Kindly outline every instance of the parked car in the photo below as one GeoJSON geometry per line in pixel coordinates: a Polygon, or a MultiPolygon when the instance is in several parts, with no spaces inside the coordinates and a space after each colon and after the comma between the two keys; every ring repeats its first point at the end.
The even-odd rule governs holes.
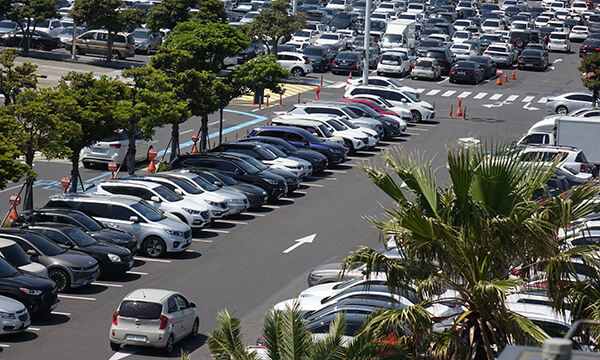
{"type": "Polygon", "coordinates": [[[586,55],[600,53],[600,39],[589,39],[588,37],[588,39],[584,41],[580,47],[579,52],[579,56],[580,58],[586,55]]]}
{"type": "Polygon", "coordinates": [[[588,37],[589,33],[587,26],[577,25],[572,27],[569,36],[570,41],[575,42],[581,42],[585,41],[588,37]]]}
{"type": "Polygon", "coordinates": [[[309,59],[303,55],[298,53],[292,52],[278,52],[277,57],[277,63],[283,68],[289,71],[294,76],[304,76],[314,71],[309,59]]]}
{"type": "Polygon", "coordinates": [[[472,56],[467,59],[469,61],[477,62],[482,69],[483,69],[484,77],[487,79],[497,75],[497,67],[496,65],[489,56],[472,56]]]}
{"type": "Polygon", "coordinates": [[[0,233],[0,256],[10,264],[21,271],[32,274],[44,277],[49,276],[46,267],[36,262],[32,262],[31,260],[22,248],[17,244],[13,240],[2,238],[0,233]]]}
{"type": "Polygon", "coordinates": [[[488,46],[484,53],[484,55],[490,56],[493,61],[500,67],[501,66],[506,68],[511,67],[515,60],[515,56],[513,52],[507,44],[499,43],[493,43],[488,46]]]}
{"type": "Polygon", "coordinates": [[[135,46],[135,51],[139,53],[143,53],[147,55],[150,55],[152,51],[157,51],[161,44],[163,40],[161,34],[157,32],[152,32],[151,30],[143,28],[136,28],[132,34],[134,38],[135,46]]]}
{"type": "Polygon", "coordinates": [[[32,29],[35,25],[35,31],[41,33],[46,34],[53,38],[58,37],[64,28],[60,20],[56,19],[45,19],[41,21],[34,20],[34,24],[32,24],[32,29]]]}
{"type": "Polygon", "coordinates": [[[509,42],[513,45],[519,50],[521,50],[526,47],[528,43],[533,42],[532,34],[529,30],[525,29],[526,30],[514,30],[510,31],[509,36],[509,42]]]}
{"type": "MultiPolygon", "coordinates": [[[[33,31],[31,39],[30,46],[33,49],[38,49],[48,51],[59,48],[61,44],[60,40],[58,36],[54,36],[44,32],[37,31],[33,31]]],[[[12,32],[6,33],[0,38],[0,45],[12,47],[21,47],[24,40],[23,33],[20,29],[12,32]]]]}
{"type": "Polygon", "coordinates": [[[455,61],[455,57],[448,48],[433,48],[426,51],[425,57],[430,58],[436,58],[442,69],[442,75],[448,75],[452,65],[455,61]]]}
{"type": "MultiPolygon", "coordinates": [[[[81,150],[80,157],[82,163],[84,167],[88,168],[95,164],[107,165],[111,161],[115,161],[118,167],[126,163],[125,161],[129,146],[128,137],[126,132],[119,130],[102,140],[97,142],[92,145],[81,150]]],[[[148,157],[148,150],[152,147],[151,142],[138,136],[135,140],[136,149],[135,162],[147,161],[148,157]]]]}
{"type": "Polygon", "coordinates": [[[21,302],[5,296],[0,296],[0,313],[3,316],[0,316],[0,334],[7,334],[18,333],[27,330],[31,323],[31,319],[28,310],[21,302]]]}
{"type": "Polygon", "coordinates": [[[468,82],[473,84],[477,84],[482,81],[484,77],[484,73],[482,69],[477,62],[471,61],[459,61],[452,65],[452,68],[450,72],[449,80],[451,83],[460,82],[468,82]]]}
{"type": "MultiPolygon", "coordinates": [[[[251,42],[248,47],[240,51],[237,56],[237,64],[243,64],[251,59],[264,54],[265,52],[263,45],[257,42],[251,42]]],[[[290,51],[285,49],[281,49],[281,51],[290,51]]],[[[279,47],[278,50],[279,52],[279,47]]]]}
{"type": "Polygon", "coordinates": [[[332,67],[331,68],[332,74],[337,74],[350,73],[354,75],[358,75],[362,74],[364,63],[363,57],[360,53],[351,51],[341,51],[335,58],[332,63],[332,67]]]}
{"type": "Polygon", "coordinates": [[[302,50],[303,57],[310,61],[315,72],[324,72],[331,69],[331,64],[333,60],[333,54],[328,46],[318,46],[308,46],[302,50]]]}
{"type": "Polygon", "coordinates": [[[10,20],[1,20],[0,23],[0,35],[3,35],[9,33],[14,32],[18,30],[18,25],[17,23],[10,20]]]}
{"type": "Polygon", "coordinates": [[[138,289],[129,293],[120,303],[113,315],[113,319],[109,333],[111,350],[118,351],[124,345],[142,346],[160,348],[169,354],[173,351],[174,344],[188,336],[193,337],[197,336],[199,327],[199,317],[195,304],[187,300],[182,294],[168,290],[154,289],[138,289]]]}
{"type": "Polygon", "coordinates": [[[549,37],[547,46],[549,51],[554,51],[571,52],[571,44],[569,38],[569,33],[563,32],[552,32],[549,37]]]}
{"type": "Polygon", "coordinates": [[[402,77],[408,74],[411,69],[410,62],[404,53],[392,51],[387,52],[383,53],[381,57],[377,66],[377,75],[398,75],[402,77]]]}
{"type": "MultiPolygon", "coordinates": [[[[76,44],[76,52],[81,55],[88,54],[92,54],[106,56],[108,49],[108,39],[109,35],[106,30],[90,30],[77,37],[76,44]]],[[[135,56],[135,40],[132,34],[124,33],[119,33],[115,35],[112,49],[111,58],[116,59],[123,59],[135,56]]],[[[67,49],[71,52],[72,45],[69,45],[67,49]]]]}
{"type": "Polygon", "coordinates": [[[264,173],[269,173],[283,178],[286,184],[287,189],[286,194],[290,194],[298,188],[300,184],[300,177],[289,171],[271,168],[261,162],[253,157],[245,154],[232,152],[226,152],[220,154],[220,156],[229,159],[239,162],[244,162],[264,173]]]}
{"type": "Polygon", "coordinates": [[[591,107],[593,102],[593,98],[592,94],[587,93],[575,92],[569,92],[561,95],[553,96],[548,98],[546,104],[547,109],[553,112],[558,114],[565,115],[571,112],[582,108],[586,108],[591,107]]]}
{"type": "Polygon", "coordinates": [[[181,252],[187,250],[191,245],[191,228],[180,220],[171,216],[165,216],[162,212],[145,201],[129,196],[99,195],[89,194],[64,194],[50,196],[46,207],[68,208],[78,210],[108,226],[119,228],[136,236],[141,253],[150,257],[162,257],[168,252],[181,252]]]}
{"type": "Polygon", "coordinates": [[[518,67],[520,70],[529,69],[536,69],[544,71],[548,68],[549,64],[548,59],[542,51],[534,49],[525,49],[521,54],[518,60],[518,67]]]}
{"type": "MultiPolygon", "coordinates": [[[[64,27],[60,34],[58,36],[60,40],[60,46],[65,48],[70,44],[72,44],[73,34],[73,27],[71,26],[69,27],[64,27]]],[[[78,36],[84,33],[87,29],[83,27],[78,26],[76,30],[76,36],[78,36]]]]}

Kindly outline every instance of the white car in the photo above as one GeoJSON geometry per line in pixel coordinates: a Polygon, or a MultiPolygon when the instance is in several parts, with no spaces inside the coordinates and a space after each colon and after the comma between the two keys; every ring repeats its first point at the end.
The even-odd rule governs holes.
{"type": "Polygon", "coordinates": [[[490,56],[493,61],[498,65],[508,67],[514,63],[515,59],[514,53],[508,45],[504,43],[493,43],[488,46],[488,48],[484,51],[484,55],[490,56]]]}
{"type": "MultiPolygon", "coordinates": [[[[369,76],[368,85],[374,85],[379,86],[390,87],[395,89],[399,89],[404,91],[409,92],[415,97],[420,98],[420,96],[416,89],[411,87],[406,86],[400,83],[398,80],[386,77],[380,76],[369,76]]],[[[348,89],[353,86],[363,85],[363,78],[359,78],[352,81],[345,87],[348,89]]]]}
{"type": "Polygon", "coordinates": [[[504,30],[504,25],[502,21],[497,19],[487,19],[481,24],[481,28],[483,32],[487,33],[491,33],[496,32],[499,30],[504,30]]]}
{"type": "Polygon", "coordinates": [[[468,27],[473,25],[473,23],[471,20],[461,19],[457,19],[453,24],[454,27],[456,31],[461,31],[465,30],[468,27]]]}
{"type": "Polygon", "coordinates": [[[311,30],[306,30],[304,31],[299,31],[293,34],[289,42],[287,43],[292,44],[299,44],[312,45],[314,44],[316,39],[316,35],[315,31],[311,30]]]}
{"type": "Polygon", "coordinates": [[[467,31],[456,31],[453,36],[452,39],[453,44],[461,44],[469,40],[473,40],[473,36],[471,32],[467,31]]]}
{"type": "Polygon", "coordinates": [[[0,295],[0,317],[0,334],[8,334],[21,332],[26,330],[31,325],[31,319],[27,308],[20,302],[11,298],[0,295]]]}
{"type": "Polygon", "coordinates": [[[571,326],[569,319],[571,318],[569,310],[565,310],[565,314],[561,314],[554,311],[552,307],[548,305],[543,305],[533,302],[534,303],[520,302],[511,302],[507,301],[506,306],[509,310],[527,318],[544,330],[550,337],[557,337],[562,338],[569,330],[571,326]]]}
{"type": "Polygon", "coordinates": [[[442,41],[444,47],[445,46],[451,46],[453,43],[452,38],[450,35],[444,34],[435,33],[428,36],[429,39],[438,39],[442,41]]]}
{"type": "Polygon", "coordinates": [[[477,52],[473,45],[469,44],[463,44],[465,43],[461,44],[454,44],[450,49],[451,51],[455,56],[457,60],[465,60],[472,56],[477,56],[477,52]]]}
{"type": "Polygon", "coordinates": [[[548,51],[554,51],[571,52],[571,44],[569,38],[569,33],[563,32],[552,32],[549,36],[547,46],[548,51]]]}
{"type": "Polygon", "coordinates": [[[405,76],[410,72],[411,66],[410,62],[404,53],[390,51],[382,54],[378,63],[377,68],[377,75],[386,75],[384,74],[392,75],[405,76]]]}
{"type": "Polygon", "coordinates": [[[550,17],[540,15],[540,16],[537,17],[534,22],[535,26],[538,28],[546,26],[551,19],[550,17]]]}
{"type": "Polygon", "coordinates": [[[407,5],[406,11],[407,13],[412,14],[424,14],[425,12],[425,5],[424,5],[420,3],[411,3],[407,5]]]}
{"type": "Polygon", "coordinates": [[[121,302],[113,315],[113,320],[109,332],[110,345],[112,350],[117,351],[124,345],[143,346],[147,347],[162,348],[169,354],[173,351],[174,344],[188,336],[194,337],[198,334],[199,324],[199,317],[194,303],[188,301],[182,294],[168,290],[156,289],[137,289],[127,295],[121,302]]]}
{"type": "Polygon", "coordinates": [[[588,7],[586,2],[582,1],[574,1],[571,5],[571,11],[575,13],[579,14],[588,10],[588,7]]]}
{"type": "Polygon", "coordinates": [[[326,46],[337,49],[342,49],[346,48],[346,40],[344,35],[336,33],[329,32],[323,33],[320,37],[315,40],[315,45],[326,46]]]}
{"type": "Polygon", "coordinates": [[[510,26],[510,30],[533,30],[533,25],[531,22],[525,21],[513,21],[510,26]]]}
{"type": "MultiPolygon", "coordinates": [[[[127,133],[123,131],[117,131],[112,135],[81,150],[80,157],[83,166],[87,168],[95,164],[101,164],[106,165],[112,160],[119,166],[125,162],[129,144],[127,133]]],[[[140,137],[136,137],[135,141],[136,149],[135,162],[145,161],[148,157],[148,150],[152,147],[151,142],[140,137]]]]}
{"type": "Polygon", "coordinates": [[[310,287],[302,291],[297,297],[302,298],[317,297],[322,298],[329,296],[335,295],[353,288],[359,287],[363,287],[367,285],[372,286],[387,286],[387,276],[385,272],[379,273],[372,273],[368,280],[366,276],[359,277],[351,280],[322,284],[310,287]]]}
{"type": "Polygon", "coordinates": [[[240,24],[250,24],[254,19],[254,17],[260,13],[257,11],[249,11],[251,12],[247,12],[239,21],[240,24]]]}
{"type": "Polygon", "coordinates": [[[349,11],[351,7],[350,1],[346,0],[330,0],[328,4],[324,8],[331,9],[335,9],[343,11],[349,11]]]}
{"type": "Polygon", "coordinates": [[[569,40],[572,41],[577,41],[581,42],[586,40],[589,34],[589,32],[587,26],[585,26],[575,25],[571,30],[569,34],[569,40]]]}
{"type": "Polygon", "coordinates": [[[570,16],[571,14],[570,10],[568,9],[563,9],[559,10],[556,10],[555,13],[555,17],[559,20],[564,20],[570,16]]]}
{"type": "Polygon", "coordinates": [[[296,76],[304,76],[314,71],[311,62],[301,54],[292,52],[281,52],[277,54],[277,63],[283,68],[290,71],[291,75],[296,76]]]}
{"type": "Polygon", "coordinates": [[[400,7],[398,2],[383,2],[376,8],[375,12],[384,13],[388,13],[392,15],[393,16],[395,16],[400,8],[400,7]]]}

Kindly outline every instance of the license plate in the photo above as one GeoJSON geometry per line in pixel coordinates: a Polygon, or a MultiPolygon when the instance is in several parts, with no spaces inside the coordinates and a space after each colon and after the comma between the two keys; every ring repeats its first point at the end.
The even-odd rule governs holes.
{"type": "Polygon", "coordinates": [[[141,342],[145,342],[147,341],[147,337],[146,336],[134,335],[127,335],[126,338],[126,340],[131,341],[141,342]]]}
{"type": "Polygon", "coordinates": [[[460,75],[465,75],[466,74],[465,71],[458,71],[457,73],[460,75]]]}
{"type": "Polygon", "coordinates": [[[527,67],[531,67],[535,64],[530,63],[526,63],[525,66],[527,67]]]}

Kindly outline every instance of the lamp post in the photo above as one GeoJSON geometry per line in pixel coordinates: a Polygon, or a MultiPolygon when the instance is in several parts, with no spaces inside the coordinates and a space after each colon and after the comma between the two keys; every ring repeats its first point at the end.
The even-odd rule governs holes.
{"type": "MultiPolygon", "coordinates": [[[[72,40],[71,59],[73,60],[77,60],[76,47],[77,29],[77,25],[75,20],[73,17],[73,29],[72,40]]],[[[74,6],[75,1],[74,1],[72,6],[74,6]]]]}
{"type": "Polygon", "coordinates": [[[365,62],[363,70],[363,84],[368,84],[369,66],[370,44],[370,27],[371,21],[370,16],[371,12],[372,0],[367,0],[366,3],[365,12],[364,35],[364,60],[365,62]]]}

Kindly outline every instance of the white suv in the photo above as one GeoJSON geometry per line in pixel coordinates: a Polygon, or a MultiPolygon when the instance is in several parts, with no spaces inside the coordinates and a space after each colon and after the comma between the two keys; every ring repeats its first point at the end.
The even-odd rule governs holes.
{"type": "Polygon", "coordinates": [[[588,162],[582,150],[573,147],[548,145],[530,145],[517,152],[517,155],[521,161],[537,161],[550,164],[558,160],[558,169],[566,176],[569,183],[573,184],[582,183],[598,175],[598,170],[595,165],[588,162]]]}
{"type": "Polygon", "coordinates": [[[277,54],[277,63],[283,68],[289,71],[294,76],[304,76],[309,73],[313,72],[313,68],[311,62],[301,54],[292,52],[281,52],[277,54]]]}

